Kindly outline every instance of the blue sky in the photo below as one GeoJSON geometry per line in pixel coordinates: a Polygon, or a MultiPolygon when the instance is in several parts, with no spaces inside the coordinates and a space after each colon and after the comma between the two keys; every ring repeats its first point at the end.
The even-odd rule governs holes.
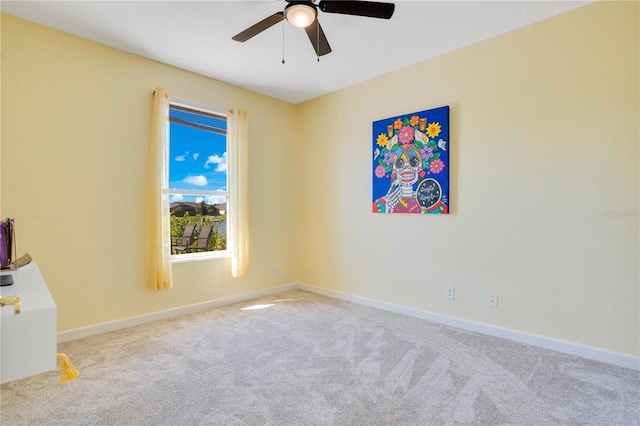
{"type": "MultiPolygon", "coordinates": [[[[170,127],[170,146],[169,189],[227,191],[227,163],[226,140],[225,136],[171,122],[170,127]]],[[[226,121],[175,110],[171,110],[170,116],[219,128],[226,129],[226,121]]],[[[213,204],[225,202],[224,198],[213,198],[205,196],[172,195],[171,201],[193,201],[198,202],[203,200],[209,204],[213,204]]]]}

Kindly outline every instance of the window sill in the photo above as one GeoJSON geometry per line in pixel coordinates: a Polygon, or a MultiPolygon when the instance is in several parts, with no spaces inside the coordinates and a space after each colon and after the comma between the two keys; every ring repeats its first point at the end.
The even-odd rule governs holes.
{"type": "Polygon", "coordinates": [[[222,250],[218,251],[203,252],[174,255],[171,256],[171,263],[183,263],[214,259],[227,258],[230,256],[228,250],[222,250]]]}

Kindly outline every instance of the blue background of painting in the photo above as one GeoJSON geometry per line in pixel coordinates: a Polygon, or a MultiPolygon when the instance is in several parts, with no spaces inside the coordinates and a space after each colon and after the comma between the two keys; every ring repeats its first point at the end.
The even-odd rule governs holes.
{"type": "Polygon", "coordinates": [[[414,192],[421,180],[429,177],[438,181],[442,188],[442,193],[450,207],[449,186],[449,170],[450,166],[449,157],[450,146],[449,131],[449,106],[444,106],[438,108],[405,114],[373,122],[372,145],[371,157],[372,161],[373,197],[373,202],[379,198],[386,195],[391,182],[390,176],[381,178],[375,177],[375,169],[379,165],[378,158],[374,159],[376,148],[379,148],[376,141],[379,134],[383,133],[387,135],[387,125],[393,125],[395,120],[399,118],[403,120],[406,116],[409,120],[412,116],[416,115],[422,118],[427,117],[427,124],[434,122],[439,122],[441,127],[441,133],[434,139],[436,142],[440,139],[447,141],[446,147],[446,151],[439,149],[441,159],[445,165],[444,170],[437,174],[426,174],[413,186],[414,192]]]}

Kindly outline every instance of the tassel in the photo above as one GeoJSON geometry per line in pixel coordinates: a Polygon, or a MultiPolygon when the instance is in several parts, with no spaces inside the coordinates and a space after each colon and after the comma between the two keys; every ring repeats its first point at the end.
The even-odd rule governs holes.
{"type": "Polygon", "coordinates": [[[76,378],[79,374],[78,370],[74,367],[68,356],[62,353],[57,353],[57,357],[60,361],[61,371],[61,376],[60,383],[64,383],[72,380],[76,378]]]}

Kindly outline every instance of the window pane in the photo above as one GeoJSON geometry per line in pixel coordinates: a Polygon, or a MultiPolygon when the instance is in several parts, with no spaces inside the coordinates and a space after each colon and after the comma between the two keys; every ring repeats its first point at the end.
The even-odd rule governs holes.
{"type": "Polygon", "coordinates": [[[221,191],[227,191],[227,157],[226,134],[226,120],[219,118],[214,118],[171,108],[170,113],[170,139],[169,187],[173,189],[183,189],[221,191]],[[217,133],[212,130],[217,130],[223,133],[217,133]]]}
{"type": "Polygon", "coordinates": [[[217,203],[211,204],[205,201],[208,196],[195,196],[179,194],[171,194],[170,212],[172,249],[172,254],[181,254],[222,250],[226,250],[227,221],[226,216],[227,196],[215,196],[217,203]],[[208,234],[208,238],[205,242],[205,234],[208,234]]]}

